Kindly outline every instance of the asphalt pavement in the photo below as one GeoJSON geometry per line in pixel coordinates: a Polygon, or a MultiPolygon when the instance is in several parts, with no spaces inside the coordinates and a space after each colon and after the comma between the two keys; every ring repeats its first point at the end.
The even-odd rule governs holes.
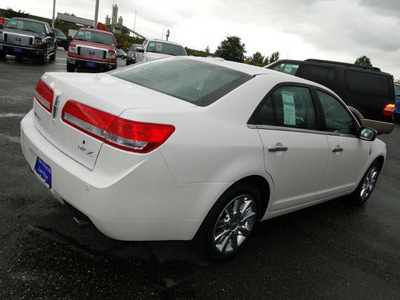
{"type": "MultiPolygon", "coordinates": [[[[93,226],[78,227],[73,220],[74,213],[56,201],[27,168],[21,150],[19,138],[19,124],[24,115],[31,109],[36,83],[44,72],[66,72],[66,51],[59,49],[56,61],[43,66],[34,61],[17,61],[11,56],[0,62],[0,267],[0,299],[400,299],[400,124],[396,124],[393,133],[379,137],[388,144],[388,160],[375,190],[365,207],[354,207],[339,199],[261,223],[242,253],[230,261],[216,264],[205,261],[193,249],[189,242],[120,242],[105,237],[93,226]]],[[[125,61],[119,60],[119,67],[125,66],[125,61]]]]}

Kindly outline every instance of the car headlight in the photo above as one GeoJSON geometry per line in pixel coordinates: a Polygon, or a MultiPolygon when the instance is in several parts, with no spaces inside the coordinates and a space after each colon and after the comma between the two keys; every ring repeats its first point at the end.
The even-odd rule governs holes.
{"type": "Polygon", "coordinates": [[[108,52],[107,55],[107,59],[115,59],[116,57],[116,53],[114,52],[108,52]]]}
{"type": "Polygon", "coordinates": [[[42,45],[43,45],[44,42],[42,38],[35,37],[34,39],[33,46],[36,47],[42,45]]]}
{"type": "Polygon", "coordinates": [[[73,54],[77,54],[77,47],[70,46],[68,51],[72,53],[73,54]]]}

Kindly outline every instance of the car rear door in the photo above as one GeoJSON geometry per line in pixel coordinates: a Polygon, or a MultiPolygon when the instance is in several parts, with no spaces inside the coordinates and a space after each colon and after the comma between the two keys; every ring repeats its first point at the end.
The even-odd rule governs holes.
{"type": "Polygon", "coordinates": [[[265,169],[270,175],[274,182],[271,201],[271,211],[276,211],[308,203],[316,199],[316,191],[323,175],[328,157],[328,143],[325,134],[316,130],[317,126],[317,119],[310,88],[305,85],[287,84],[276,87],[260,104],[253,116],[263,144],[265,169]]]}

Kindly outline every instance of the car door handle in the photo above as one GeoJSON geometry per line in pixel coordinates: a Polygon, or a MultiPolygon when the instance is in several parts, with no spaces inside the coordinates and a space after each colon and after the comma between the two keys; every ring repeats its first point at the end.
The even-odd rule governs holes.
{"type": "Polygon", "coordinates": [[[333,153],[342,152],[343,152],[344,149],[339,146],[337,146],[333,148],[332,151],[333,153]]]}
{"type": "Polygon", "coordinates": [[[269,146],[268,149],[269,152],[277,152],[286,151],[289,149],[285,146],[269,146]]]}

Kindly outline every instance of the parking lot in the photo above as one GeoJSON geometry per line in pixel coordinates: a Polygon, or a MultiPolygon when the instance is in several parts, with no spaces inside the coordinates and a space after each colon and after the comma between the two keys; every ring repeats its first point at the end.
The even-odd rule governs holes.
{"type": "MultiPolygon", "coordinates": [[[[74,213],[54,200],[27,168],[20,148],[19,135],[19,124],[24,115],[31,109],[34,90],[37,82],[44,72],[66,72],[66,51],[59,49],[55,61],[43,66],[34,61],[16,61],[12,56],[0,62],[0,164],[2,173],[0,184],[0,299],[205,299],[400,299],[400,184],[400,123],[396,124],[394,131],[389,135],[380,135],[381,139],[387,143],[388,158],[376,189],[366,205],[360,208],[351,206],[340,199],[261,223],[245,250],[232,260],[224,263],[215,264],[205,261],[194,251],[189,242],[123,242],[112,240],[104,236],[92,225],[80,227],[73,220],[74,213]]],[[[119,67],[125,66],[125,60],[118,60],[119,67]]]]}

